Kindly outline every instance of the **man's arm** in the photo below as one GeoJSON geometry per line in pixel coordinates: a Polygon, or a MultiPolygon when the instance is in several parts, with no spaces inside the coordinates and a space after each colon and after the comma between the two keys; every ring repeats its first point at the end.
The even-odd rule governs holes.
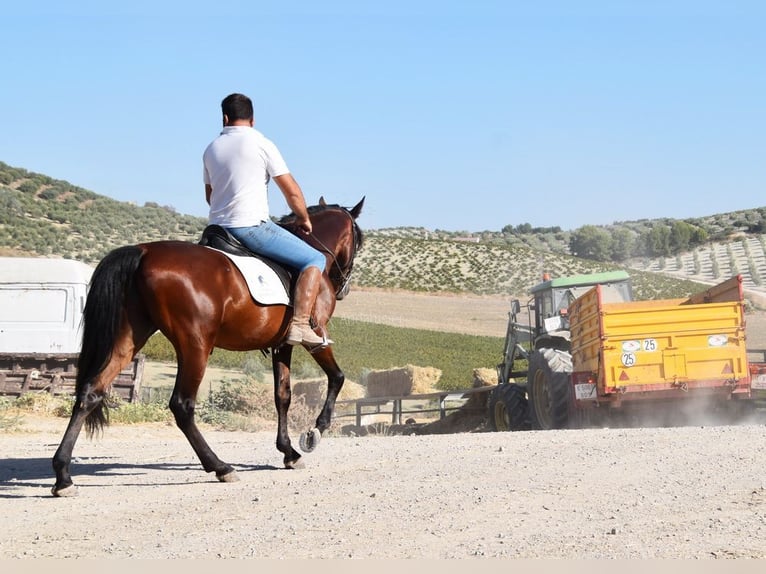
{"type": "Polygon", "coordinates": [[[208,205],[210,205],[210,201],[212,190],[212,186],[209,184],[205,184],[205,194],[208,205]]]}
{"type": "Polygon", "coordinates": [[[307,234],[312,231],[312,226],[308,214],[304,196],[300,187],[292,175],[289,173],[274,177],[274,180],[282,192],[288,205],[296,216],[298,226],[307,234]]]}

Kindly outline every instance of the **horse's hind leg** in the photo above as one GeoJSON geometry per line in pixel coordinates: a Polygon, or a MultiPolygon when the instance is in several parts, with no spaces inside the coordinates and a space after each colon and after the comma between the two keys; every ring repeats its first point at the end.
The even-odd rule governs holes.
{"type": "Polygon", "coordinates": [[[92,383],[88,384],[84,392],[76,398],[68,425],[63,438],[52,460],[52,465],[56,475],[56,481],[52,489],[52,494],[57,497],[72,496],[77,492],[74,487],[69,468],[74,447],[84,424],[91,416],[95,416],[95,421],[89,421],[88,429],[89,433],[101,427],[106,422],[106,418],[102,411],[105,407],[103,402],[109,385],[132,359],[132,355],[115,350],[110,361],[106,367],[96,378],[92,383]]]}
{"type": "Polygon", "coordinates": [[[276,442],[276,448],[285,455],[283,460],[285,468],[301,468],[303,465],[300,454],[292,447],[288,429],[288,420],[287,416],[291,401],[290,370],[292,351],[292,346],[287,345],[272,349],[272,362],[274,381],[274,392],[275,404],[278,416],[278,426],[276,442]]]}
{"type": "Polygon", "coordinates": [[[74,447],[83,426],[88,416],[103,399],[103,396],[98,396],[88,393],[83,401],[77,400],[74,405],[71,417],[63,438],[52,460],[52,465],[56,475],[56,480],[51,493],[58,497],[71,496],[77,493],[72,480],[69,468],[74,447]]]}
{"type": "Polygon", "coordinates": [[[197,392],[206,368],[208,351],[195,352],[192,357],[179,355],[177,375],[174,389],[170,400],[169,407],[174,416],[177,425],[186,437],[199,459],[206,472],[215,472],[219,482],[233,482],[239,480],[235,470],[232,466],[220,460],[207,443],[198,428],[194,419],[197,392]]]}

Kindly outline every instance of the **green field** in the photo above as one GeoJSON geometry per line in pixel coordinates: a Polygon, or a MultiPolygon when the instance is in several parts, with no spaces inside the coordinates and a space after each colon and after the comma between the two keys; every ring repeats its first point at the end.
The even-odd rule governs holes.
{"type": "MultiPolygon", "coordinates": [[[[346,375],[347,380],[361,382],[365,373],[371,370],[386,369],[411,365],[437,368],[443,372],[437,387],[444,390],[471,388],[474,368],[493,368],[500,362],[504,339],[497,337],[466,335],[388,326],[345,319],[333,318],[330,325],[336,359],[346,375]]],[[[226,368],[240,368],[261,378],[270,377],[270,358],[266,357],[259,351],[235,352],[216,349],[211,356],[210,364],[226,368]]],[[[172,347],[162,335],[155,335],[143,350],[149,360],[174,362],[175,358],[172,347]]],[[[298,348],[293,355],[293,373],[295,378],[318,376],[322,374],[308,353],[298,348]]]]}

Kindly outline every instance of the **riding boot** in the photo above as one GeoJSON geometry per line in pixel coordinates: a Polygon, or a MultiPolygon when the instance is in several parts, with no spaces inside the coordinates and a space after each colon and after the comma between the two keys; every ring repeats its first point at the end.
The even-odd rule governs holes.
{"type": "Polygon", "coordinates": [[[299,274],[294,293],[294,315],[286,342],[291,345],[305,345],[312,347],[319,345],[327,345],[330,341],[319,336],[314,332],[309,323],[310,314],[313,308],[320,288],[321,272],[318,267],[310,267],[299,274]]]}

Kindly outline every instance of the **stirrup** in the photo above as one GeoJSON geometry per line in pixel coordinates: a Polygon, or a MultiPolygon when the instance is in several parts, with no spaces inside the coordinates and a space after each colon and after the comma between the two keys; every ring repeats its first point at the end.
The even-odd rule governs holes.
{"type": "Polygon", "coordinates": [[[307,351],[312,354],[328,347],[335,343],[330,339],[323,335],[323,341],[320,343],[312,345],[308,344],[302,344],[307,351]]]}

